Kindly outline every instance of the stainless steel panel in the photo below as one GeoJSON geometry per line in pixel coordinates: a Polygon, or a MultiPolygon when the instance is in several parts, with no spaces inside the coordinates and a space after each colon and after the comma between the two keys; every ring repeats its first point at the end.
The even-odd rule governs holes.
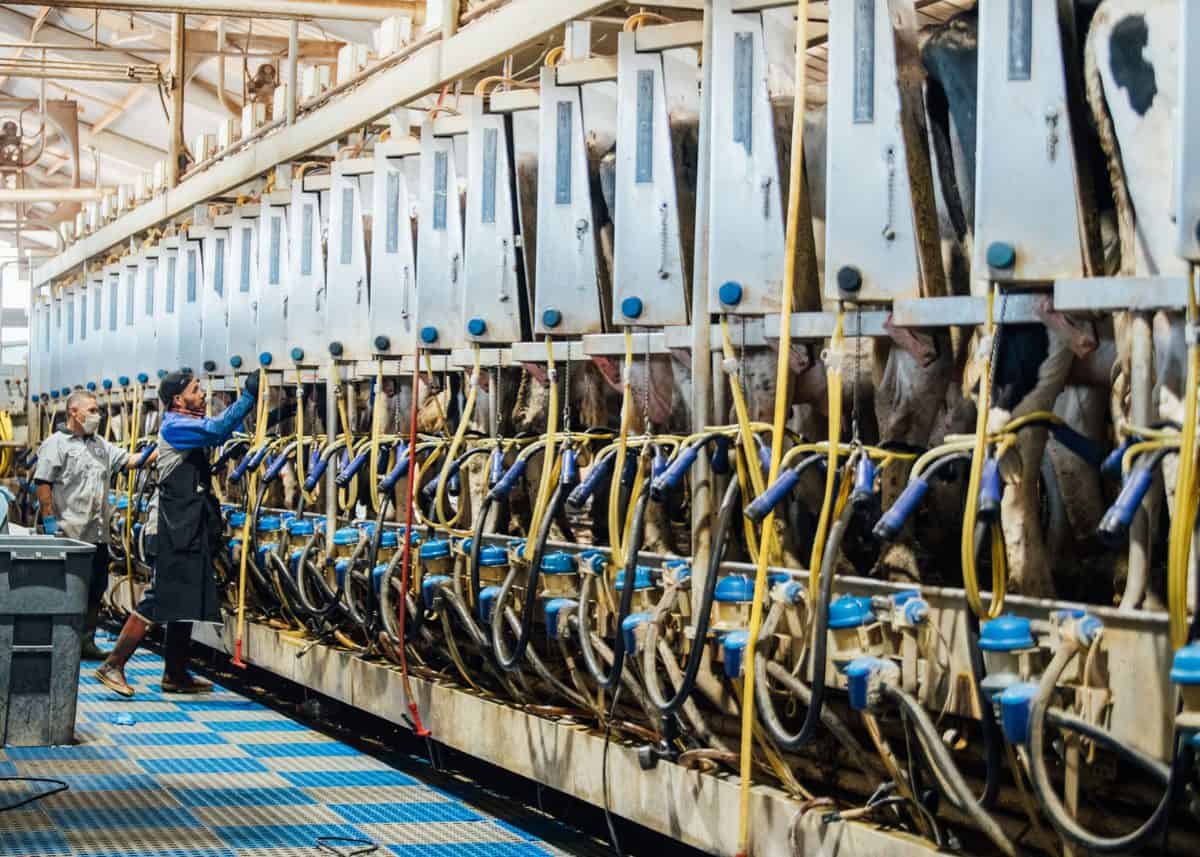
{"type": "Polygon", "coordinates": [[[777,313],[784,270],[784,215],[781,184],[772,107],[766,82],[771,74],[761,13],[732,13],[732,0],[714,0],[712,128],[712,161],[714,165],[710,198],[709,302],[714,311],[744,314],[777,313]],[[721,285],[732,281],[742,285],[742,300],[735,306],[723,306],[718,295],[721,285]]]}
{"type": "Polygon", "coordinates": [[[370,356],[368,266],[364,214],[364,193],[361,177],[343,172],[336,161],[331,170],[331,187],[328,193],[329,207],[327,297],[323,307],[324,317],[323,344],[313,359],[327,360],[329,344],[336,342],[342,345],[341,359],[350,360],[365,359],[370,356]]]}
{"type": "Polygon", "coordinates": [[[325,266],[320,254],[321,242],[321,193],[303,190],[301,182],[294,182],[292,187],[291,220],[288,224],[298,231],[289,235],[289,275],[284,278],[285,295],[283,309],[287,342],[285,360],[302,365],[311,365],[326,359],[328,342],[324,328],[326,285],[325,266]],[[292,356],[292,349],[299,349],[302,358],[296,362],[292,356]]]}
{"type": "Polygon", "coordinates": [[[468,152],[468,187],[481,191],[467,196],[466,215],[464,305],[459,324],[469,341],[485,343],[506,343],[519,340],[530,329],[522,314],[528,313],[529,301],[524,289],[521,231],[518,212],[514,208],[516,178],[510,154],[509,126],[504,115],[484,113],[482,103],[472,105],[468,152]],[[467,326],[472,319],[481,319],[486,326],[481,336],[471,336],[467,326]]]}
{"type": "Polygon", "coordinates": [[[635,33],[621,33],[618,44],[618,83],[614,259],[612,324],[631,324],[657,326],[688,323],[688,281],[681,230],[681,214],[671,128],[672,114],[696,117],[699,107],[695,82],[699,62],[695,50],[683,49],[664,53],[638,53],[635,33]],[[624,314],[623,302],[631,297],[641,302],[641,313],[633,318],[624,314]],[[668,91],[669,82],[686,82],[668,91]],[[669,75],[667,64],[677,67],[669,75]]]}
{"type": "Polygon", "coordinates": [[[419,338],[427,326],[435,333],[435,341],[422,344],[441,350],[465,346],[466,338],[462,324],[464,276],[464,246],[462,212],[459,201],[459,177],[465,175],[465,165],[459,159],[465,155],[467,141],[458,137],[436,136],[430,123],[426,122],[421,134],[420,177],[420,211],[417,245],[417,271],[416,330],[419,338]]]}
{"type": "Polygon", "coordinates": [[[542,69],[541,77],[540,135],[537,212],[536,268],[537,286],[533,323],[535,335],[577,335],[604,330],[601,299],[601,264],[597,254],[597,228],[591,196],[585,129],[600,128],[611,134],[608,111],[615,106],[615,86],[610,83],[595,83],[582,87],[558,85],[554,69],[542,69]],[[552,309],[562,316],[558,326],[544,327],[545,312],[552,309]],[[560,127],[560,103],[569,103],[569,128],[560,127]],[[571,176],[565,185],[572,191],[562,203],[560,174],[571,176]],[[583,89],[589,90],[589,107],[597,113],[585,117],[583,89]],[[570,139],[569,145],[559,143],[560,138],[570,139]],[[569,152],[569,159],[563,160],[560,153],[569,152]]]}
{"type": "Polygon", "coordinates": [[[1176,135],[1177,151],[1175,162],[1175,218],[1178,231],[1177,251],[1180,256],[1194,262],[1200,262],[1200,8],[1193,2],[1182,2],[1180,6],[1181,19],[1179,49],[1180,63],[1180,88],[1176,135]]]}
{"type": "Polygon", "coordinates": [[[257,367],[256,333],[259,268],[258,259],[258,225],[259,211],[247,207],[234,209],[234,224],[231,231],[231,255],[236,267],[235,278],[236,288],[229,290],[226,358],[221,365],[228,367],[227,371],[234,371],[233,357],[241,357],[241,366],[237,371],[244,372],[257,367]]]}
{"type": "Polygon", "coordinates": [[[290,275],[286,250],[290,238],[292,209],[290,205],[263,205],[259,235],[267,238],[259,242],[260,262],[259,267],[260,275],[257,288],[256,349],[250,362],[251,366],[258,367],[261,354],[270,355],[270,368],[283,367],[288,356],[286,318],[285,313],[287,294],[284,283],[290,275]]]}
{"type": "Polygon", "coordinates": [[[213,374],[226,374],[228,314],[227,298],[224,282],[226,269],[230,264],[230,230],[225,227],[212,227],[204,237],[203,246],[204,255],[203,264],[204,285],[202,301],[203,331],[201,367],[195,367],[199,371],[206,364],[216,365],[213,374]]]}
{"type": "Polygon", "coordinates": [[[1071,122],[1069,116],[1057,0],[1035,0],[1030,7],[1030,73],[1027,79],[1010,79],[1010,0],[985,0],[979,5],[977,151],[973,288],[983,294],[989,280],[1045,282],[1084,274],[1071,122]],[[1015,249],[1015,264],[1008,270],[990,269],[986,260],[989,247],[1000,241],[1015,249]]]}
{"type": "Polygon", "coordinates": [[[410,175],[419,169],[419,157],[391,158],[384,145],[376,149],[374,181],[375,210],[385,212],[383,241],[377,237],[372,242],[372,290],[370,312],[371,349],[376,350],[376,337],[386,336],[390,353],[412,353],[416,344],[416,262],[411,216],[417,204],[417,185],[410,175]]]}
{"type": "Polygon", "coordinates": [[[190,235],[181,240],[178,252],[180,261],[179,280],[177,284],[177,309],[176,314],[179,343],[177,358],[178,365],[165,367],[172,370],[186,367],[197,373],[201,371],[203,358],[202,353],[203,327],[202,298],[203,271],[202,242],[197,238],[190,235]]]}

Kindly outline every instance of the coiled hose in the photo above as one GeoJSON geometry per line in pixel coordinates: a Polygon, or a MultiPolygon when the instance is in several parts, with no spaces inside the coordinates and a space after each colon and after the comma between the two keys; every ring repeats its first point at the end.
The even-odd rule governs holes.
{"type": "Polygon", "coordinates": [[[754,668],[756,672],[755,701],[764,726],[781,749],[790,752],[798,751],[812,738],[821,719],[826,687],[828,610],[832,594],[834,573],[840,553],[840,547],[855,513],[853,505],[845,504],[829,533],[828,542],[823,552],[817,603],[814,608],[811,664],[813,677],[811,691],[811,701],[806,711],[804,720],[798,732],[790,733],[783,725],[775,708],[766,679],[767,666],[766,657],[761,651],[755,653],[754,668]]]}
{"type": "Polygon", "coordinates": [[[696,611],[695,634],[681,680],[670,698],[664,697],[659,683],[656,665],[657,649],[657,624],[649,623],[647,630],[647,639],[643,654],[643,669],[646,692],[651,702],[662,715],[672,714],[688,700],[694,690],[711,622],[712,608],[722,560],[729,533],[741,511],[741,488],[737,480],[731,480],[727,487],[720,507],[717,526],[713,538],[701,599],[696,611]]]}
{"type": "Polygon", "coordinates": [[[1164,794],[1149,818],[1135,830],[1118,837],[1101,837],[1087,830],[1075,820],[1062,803],[1050,781],[1045,760],[1046,741],[1045,727],[1048,720],[1056,727],[1077,731],[1100,744],[1123,760],[1163,780],[1162,765],[1116,740],[1107,733],[1066,714],[1050,710],[1050,700],[1063,673],[1080,649],[1078,641],[1067,638],[1055,654],[1042,676],[1030,712],[1028,752],[1021,751],[1030,772],[1033,788],[1045,815],[1062,837],[1077,846],[1091,852],[1107,854],[1135,852],[1146,846],[1167,821],[1179,786],[1189,780],[1192,767],[1192,750],[1179,746],[1182,742],[1176,737],[1170,768],[1166,772],[1164,794]]]}

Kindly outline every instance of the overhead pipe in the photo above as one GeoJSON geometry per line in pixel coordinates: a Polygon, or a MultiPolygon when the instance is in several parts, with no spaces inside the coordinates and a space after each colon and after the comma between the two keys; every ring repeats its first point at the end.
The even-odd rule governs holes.
{"type": "Polygon", "coordinates": [[[100,200],[107,194],[115,192],[113,189],[96,187],[91,188],[83,187],[78,188],[68,187],[31,187],[27,188],[6,189],[0,188],[0,204],[29,204],[44,203],[83,202],[100,200]]]}
{"type": "Polygon", "coordinates": [[[82,8],[108,11],[148,12],[221,16],[243,18],[295,20],[308,22],[324,20],[380,22],[402,11],[415,11],[417,3],[396,3],[388,7],[362,5],[347,3],[326,3],[307,0],[259,0],[251,4],[214,0],[203,0],[193,3],[184,3],[159,0],[51,0],[40,5],[51,8],[82,8]]]}

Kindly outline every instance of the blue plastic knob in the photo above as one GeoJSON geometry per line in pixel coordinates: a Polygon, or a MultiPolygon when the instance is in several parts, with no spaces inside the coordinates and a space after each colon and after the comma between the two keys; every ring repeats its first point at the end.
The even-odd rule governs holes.
{"type": "Polygon", "coordinates": [[[137,379],[139,383],[144,384],[148,383],[149,379],[148,374],[144,372],[137,375],[137,379]]]}
{"type": "Polygon", "coordinates": [[[240,368],[243,364],[243,360],[240,355],[234,355],[230,357],[230,365],[235,369],[240,368]]]}
{"type": "Polygon", "coordinates": [[[432,326],[423,326],[420,331],[420,340],[426,344],[432,344],[436,342],[438,338],[438,332],[436,328],[432,326]]]}
{"type": "Polygon", "coordinates": [[[102,380],[102,385],[104,389],[109,390],[113,385],[112,380],[107,378],[102,380]]]}
{"type": "Polygon", "coordinates": [[[995,241],[988,246],[986,256],[989,267],[1000,270],[1010,270],[1015,266],[1016,258],[1015,248],[1011,244],[1001,241],[995,241]]]}
{"type": "Polygon", "coordinates": [[[390,338],[384,335],[380,335],[374,338],[374,347],[377,352],[386,352],[390,350],[390,338]]]}
{"type": "Polygon", "coordinates": [[[622,313],[626,318],[637,319],[642,315],[644,307],[641,299],[637,297],[628,297],[623,300],[621,304],[621,309],[622,313]]]}
{"type": "Polygon", "coordinates": [[[330,354],[335,357],[341,356],[344,350],[342,343],[338,341],[334,341],[329,344],[328,349],[330,354]]]}
{"type": "Polygon", "coordinates": [[[487,325],[484,319],[475,317],[469,320],[467,324],[467,332],[472,336],[476,337],[483,336],[486,330],[487,325]]]}
{"type": "Polygon", "coordinates": [[[549,308],[543,311],[542,321],[545,328],[556,328],[562,321],[562,313],[557,309],[553,308],[549,308]]]}
{"type": "MultiPolygon", "coordinates": [[[[90,391],[95,391],[96,387],[95,382],[89,381],[85,387],[90,391]]],[[[36,403],[37,399],[36,395],[32,398],[36,403]]]]}
{"type": "Polygon", "coordinates": [[[718,296],[721,303],[728,306],[735,306],[739,304],[743,298],[744,290],[741,284],[733,281],[729,281],[720,286],[718,292],[718,296]]]}
{"type": "Polygon", "coordinates": [[[121,375],[123,376],[119,376],[118,381],[121,386],[127,386],[130,382],[130,378],[127,376],[121,375]]]}
{"type": "Polygon", "coordinates": [[[159,379],[165,378],[168,373],[167,370],[163,369],[159,369],[156,374],[159,379]]]}
{"type": "Polygon", "coordinates": [[[290,352],[290,355],[293,361],[300,362],[304,357],[304,350],[299,347],[293,347],[290,352]]]}
{"type": "Polygon", "coordinates": [[[260,364],[264,367],[270,366],[273,360],[273,355],[269,352],[265,351],[260,353],[259,358],[260,364]]]}
{"type": "Polygon", "coordinates": [[[1023,617],[1006,614],[984,624],[980,635],[979,648],[989,651],[1011,652],[1035,647],[1035,642],[1032,633],[1030,620],[1023,617]]]}
{"type": "Polygon", "coordinates": [[[210,360],[206,360],[203,364],[203,369],[207,372],[214,372],[218,366],[214,361],[210,360]]]}

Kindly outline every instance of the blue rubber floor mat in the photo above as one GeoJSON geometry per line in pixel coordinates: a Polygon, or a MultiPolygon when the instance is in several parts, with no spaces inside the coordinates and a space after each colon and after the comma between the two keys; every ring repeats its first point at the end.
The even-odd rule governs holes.
{"type": "MultiPolygon", "coordinates": [[[[162,694],[160,683],[163,662],[152,652],[138,652],[125,674],[138,691],[130,701],[108,692],[93,679],[94,662],[82,665],[75,745],[65,748],[0,748],[0,775],[48,777],[65,781],[71,789],[0,815],[0,857],[309,857],[357,851],[353,839],[375,843],[379,857],[406,855],[413,857],[530,857],[566,853],[497,816],[467,804],[376,758],[218,685],[212,694],[197,696],[162,694]],[[318,837],[331,837],[332,851],[318,849],[318,837]]],[[[0,806],[13,803],[48,787],[0,781],[0,806]]]]}

